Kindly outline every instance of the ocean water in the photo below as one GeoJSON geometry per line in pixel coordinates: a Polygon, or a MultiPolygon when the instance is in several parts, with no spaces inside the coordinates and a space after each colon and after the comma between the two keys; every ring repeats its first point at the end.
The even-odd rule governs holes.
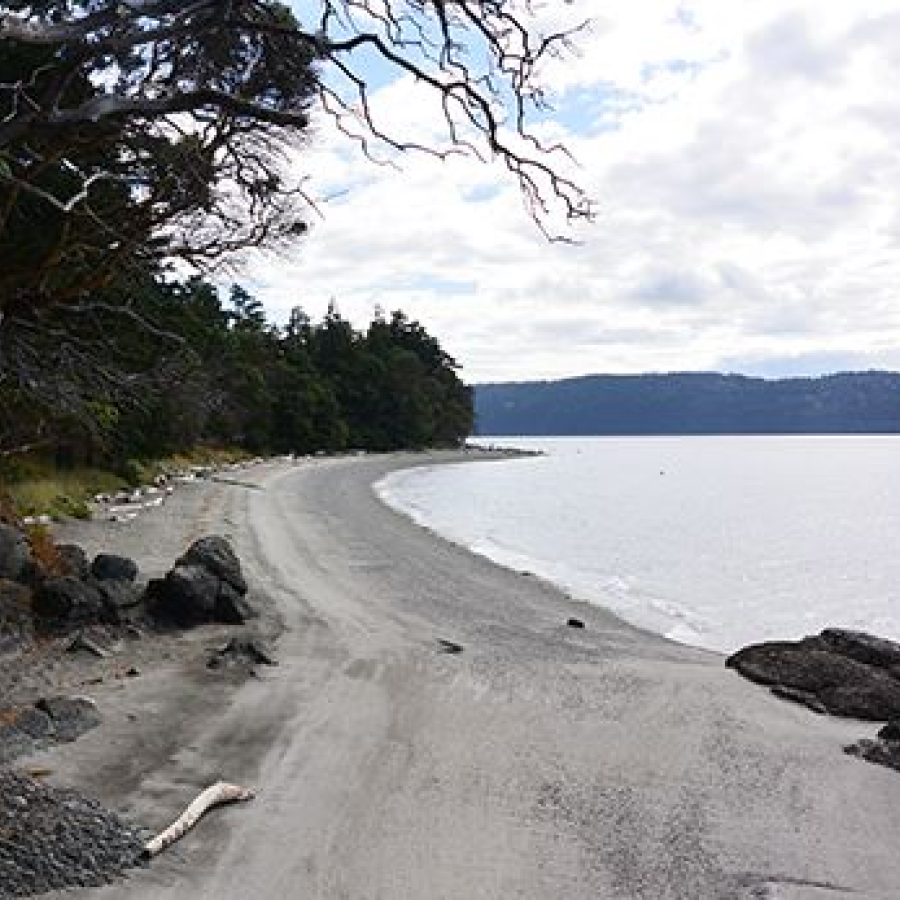
{"type": "Polygon", "coordinates": [[[900,436],[735,437],[494,439],[497,444],[545,451],[545,456],[405,470],[390,475],[376,486],[384,501],[448,538],[513,569],[526,570],[558,584],[576,598],[608,607],[630,622],[688,644],[726,652],[759,640],[796,638],[831,625],[862,629],[900,641],[900,436]]]}

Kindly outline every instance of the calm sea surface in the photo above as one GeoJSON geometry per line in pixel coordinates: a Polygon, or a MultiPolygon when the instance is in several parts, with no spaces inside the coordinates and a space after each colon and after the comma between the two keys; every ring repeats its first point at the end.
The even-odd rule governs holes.
{"type": "Polygon", "coordinates": [[[495,439],[496,444],[547,451],[543,457],[416,469],[392,474],[377,486],[383,498],[424,525],[506,566],[536,573],[560,585],[576,597],[606,606],[632,622],[688,644],[727,651],[757,640],[798,637],[831,625],[863,629],[900,640],[900,437],[747,437],[495,439]]]}

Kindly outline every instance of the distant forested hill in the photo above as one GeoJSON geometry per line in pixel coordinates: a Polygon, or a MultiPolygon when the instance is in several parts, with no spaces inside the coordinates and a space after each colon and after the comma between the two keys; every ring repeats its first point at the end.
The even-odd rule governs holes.
{"type": "Polygon", "coordinates": [[[900,433],[900,373],[868,372],[777,380],[707,373],[624,376],[597,375],[552,381],[478,385],[475,390],[476,433],[483,435],[588,435],[843,433],[900,433]]]}

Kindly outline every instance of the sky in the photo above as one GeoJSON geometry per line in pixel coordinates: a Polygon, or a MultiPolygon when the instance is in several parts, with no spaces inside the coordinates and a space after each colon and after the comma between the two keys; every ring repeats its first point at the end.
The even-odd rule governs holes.
{"type": "MultiPolygon", "coordinates": [[[[288,252],[252,259],[240,278],[279,321],[297,304],[317,319],[333,299],[341,313],[362,327],[377,308],[404,310],[440,340],[469,382],[531,380],[584,374],[714,370],[776,377],[875,368],[900,369],[900,4],[897,0],[680,0],[577,0],[543,3],[544,22],[593,20],[574,57],[547,65],[542,77],[555,112],[537,128],[569,146],[579,166],[560,160],[596,201],[597,221],[570,232],[577,244],[550,244],[529,219],[515,183],[501,166],[405,154],[398,168],[369,164],[352,143],[322,121],[293,164],[320,203],[308,236],[288,252]]],[[[380,68],[372,104],[385,128],[426,139],[437,134],[440,111],[423,88],[380,68]]],[[[561,214],[548,225],[567,234],[561,214]]]]}

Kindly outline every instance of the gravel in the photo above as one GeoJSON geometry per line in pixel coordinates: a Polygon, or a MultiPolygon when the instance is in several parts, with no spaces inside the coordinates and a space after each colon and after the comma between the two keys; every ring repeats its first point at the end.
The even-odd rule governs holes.
{"type": "Polygon", "coordinates": [[[143,865],[140,856],[147,834],[141,829],[124,821],[97,803],[70,790],[49,787],[11,771],[0,769],[0,899],[32,896],[52,890],[103,885],[123,876],[128,869],[143,865]]]}

